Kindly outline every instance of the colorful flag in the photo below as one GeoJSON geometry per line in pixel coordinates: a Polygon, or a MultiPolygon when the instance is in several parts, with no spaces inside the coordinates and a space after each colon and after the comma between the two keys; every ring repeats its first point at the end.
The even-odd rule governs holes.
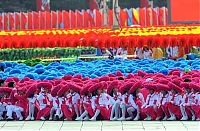
{"type": "Polygon", "coordinates": [[[132,16],[133,20],[133,25],[138,25],[139,23],[139,15],[138,10],[134,9],[133,10],[133,18],[132,16]]]}
{"type": "Polygon", "coordinates": [[[130,10],[126,9],[128,16],[128,18],[127,25],[130,26],[133,24],[133,13],[132,9],[128,9],[130,10]]]}

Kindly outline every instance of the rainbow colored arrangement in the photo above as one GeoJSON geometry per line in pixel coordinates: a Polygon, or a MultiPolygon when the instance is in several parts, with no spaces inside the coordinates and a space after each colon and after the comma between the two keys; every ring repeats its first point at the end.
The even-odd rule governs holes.
{"type": "Polygon", "coordinates": [[[162,47],[166,48],[168,46],[175,46],[177,45],[181,47],[187,47],[189,48],[193,46],[200,46],[200,36],[199,38],[200,30],[200,26],[196,25],[185,26],[172,26],[150,27],[144,27],[122,28],[121,30],[103,29],[83,29],[61,30],[57,29],[49,30],[34,30],[14,31],[8,32],[10,31],[0,31],[0,48],[41,48],[52,47],[50,48],[59,47],[70,47],[85,46],[85,47],[89,46],[101,48],[106,48],[113,47],[115,48],[120,46],[125,47],[127,46],[131,48],[136,47],[142,47],[146,45],[150,47],[162,47]]]}
{"type": "Polygon", "coordinates": [[[37,65],[33,67],[25,65],[25,64],[14,62],[2,62],[1,61],[0,66],[4,66],[5,70],[4,72],[0,72],[0,78],[6,79],[7,78],[12,77],[16,77],[20,79],[23,79],[24,77],[28,77],[35,80],[52,80],[56,78],[61,78],[66,75],[80,75],[84,78],[87,77],[92,78],[96,78],[110,74],[116,74],[116,71],[119,71],[125,76],[136,73],[139,70],[145,71],[147,73],[161,73],[164,75],[168,75],[169,72],[174,69],[184,70],[188,69],[193,70],[200,70],[200,59],[188,60],[183,59],[185,58],[181,58],[177,61],[171,60],[154,60],[150,59],[136,60],[122,60],[118,59],[112,60],[98,60],[90,62],[86,62],[79,60],[75,62],[71,63],[67,62],[53,62],[50,64],[46,66],[41,64],[37,64],[37,65]]]}

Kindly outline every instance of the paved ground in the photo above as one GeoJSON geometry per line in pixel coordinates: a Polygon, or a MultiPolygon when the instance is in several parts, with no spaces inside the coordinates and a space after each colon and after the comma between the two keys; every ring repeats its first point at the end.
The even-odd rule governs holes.
{"type": "Polygon", "coordinates": [[[97,122],[86,121],[82,122],[82,121],[35,121],[8,121],[10,122],[4,121],[0,121],[0,131],[189,131],[200,131],[200,121],[193,121],[195,122],[189,121],[166,121],[162,122],[156,121],[122,121],[124,122],[118,121],[114,122],[110,121],[95,121],[97,122]]]}

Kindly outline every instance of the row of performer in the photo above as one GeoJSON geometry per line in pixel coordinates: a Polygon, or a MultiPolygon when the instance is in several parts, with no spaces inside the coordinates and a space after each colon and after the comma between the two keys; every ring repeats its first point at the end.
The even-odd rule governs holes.
{"type": "Polygon", "coordinates": [[[150,79],[146,79],[145,81],[137,80],[126,81],[120,77],[118,79],[108,83],[105,81],[90,81],[81,87],[77,83],[65,81],[55,86],[54,86],[49,82],[38,82],[22,87],[16,87],[15,82],[9,82],[5,88],[4,83],[4,79],[0,81],[1,85],[0,90],[1,97],[0,108],[0,119],[3,120],[60,120],[113,120],[200,120],[200,84],[194,82],[189,79],[186,79],[178,85],[172,82],[161,79],[160,81],[155,82],[150,79]]]}

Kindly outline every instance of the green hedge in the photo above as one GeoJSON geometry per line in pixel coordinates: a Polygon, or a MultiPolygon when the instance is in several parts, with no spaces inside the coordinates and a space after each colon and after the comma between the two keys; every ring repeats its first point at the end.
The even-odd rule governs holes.
{"type": "Polygon", "coordinates": [[[88,54],[95,54],[96,49],[92,47],[83,47],[79,48],[36,48],[18,49],[4,49],[0,50],[0,60],[14,61],[19,60],[28,60],[34,58],[68,58],[72,58],[77,57],[81,55],[88,54]]]}

